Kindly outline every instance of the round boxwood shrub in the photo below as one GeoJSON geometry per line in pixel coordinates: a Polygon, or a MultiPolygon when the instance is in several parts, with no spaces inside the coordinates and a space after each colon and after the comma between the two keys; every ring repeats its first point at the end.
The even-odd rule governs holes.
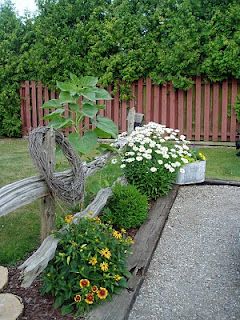
{"type": "Polygon", "coordinates": [[[117,227],[126,229],[138,227],[146,220],[148,212],[148,206],[147,197],[139,192],[135,186],[131,185],[123,185],[117,184],[113,189],[113,196],[111,197],[107,207],[104,212],[103,218],[105,221],[109,221],[117,227]]]}

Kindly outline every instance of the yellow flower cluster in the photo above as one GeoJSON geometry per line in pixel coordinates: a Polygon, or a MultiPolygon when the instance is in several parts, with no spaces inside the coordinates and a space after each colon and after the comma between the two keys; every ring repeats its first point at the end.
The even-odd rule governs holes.
{"type": "Polygon", "coordinates": [[[198,155],[200,159],[205,161],[206,159],[205,155],[203,153],[199,152],[198,155]]]}
{"type": "Polygon", "coordinates": [[[109,267],[108,263],[104,262],[103,261],[100,265],[100,269],[105,272],[108,271],[109,267]]]}
{"type": "Polygon", "coordinates": [[[64,219],[67,224],[70,224],[73,220],[73,215],[69,214],[70,215],[66,215],[64,219]]]}
{"type": "Polygon", "coordinates": [[[113,237],[115,237],[117,239],[121,239],[122,238],[122,234],[119,232],[115,230],[112,232],[113,237]]]}
{"type": "Polygon", "coordinates": [[[93,258],[92,256],[89,260],[89,264],[91,264],[93,266],[97,264],[97,259],[95,256],[93,258]]]}
{"type": "Polygon", "coordinates": [[[101,256],[106,258],[109,259],[111,258],[111,253],[109,249],[107,248],[105,248],[101,250],[100,251],[101,256]]]}
{"type": "Polygon", "coordinates": [[[117,275],[114,276],[114,280],[117,281],[119,281],[123,278],[121,276],[117,274],[117,275]]]}

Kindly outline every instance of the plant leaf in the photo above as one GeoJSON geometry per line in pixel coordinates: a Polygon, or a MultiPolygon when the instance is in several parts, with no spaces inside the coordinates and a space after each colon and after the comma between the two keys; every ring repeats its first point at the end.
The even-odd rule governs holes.
{"type": "Polygon", "coordinates": [[[97,136],[95,132],[93,131],[87,131],[80,139],[78,147],[78,152],[79,150],[82,154],[86,154],[91,152],[97,148],[98,144],[97,140],[97,136]]]}
{"type": "Polygon", "coordinates": [[[86,116],[90,118],[94,118],[96,115],[98,111],[98,107],[97,109],[96,105],[89,103],[84,103],[82,109],[82,113],[86,116]]]}
{"type": "Polygon", "coordinates": [[[73,311],[73,306],[71,305],[65,305],[61,307],[61,313],[63,316],[69,314],[73,311]]]}
{"type": "Polygon", "coordinates": [[[60,96],[59,94],[59,99],[62,104],[69,103],[76,103],[76,99],[72,97],[72,96],[69,92],[65,91],[61,91],[60,96]]]}
{"type": "Polygon", "coordinates": [[[95,150],[98,144],[97,141],[97,136],[95,132],[93,131],[88,131],[82,137],[77,133],[71,133],[68,138],[71,144],[74,148],[74,149],[83,154],[86,154],[91,152],[91,151],[95,150]]]}
{"type": "Polygon", "coordinates": [[[50,126],[57,129],[63,128],[67,127],[72,126],[73,122],[72,119],[68,118],[67,119],[63,118],[58,118],[56,119],[55,119],[49,123],[50,126]]]}
{"type": "Polygon", "coordinates": [[[77,86],[73,83],[69,81],[63,82],[58,82],[57,80],[57,87],[62,91],[66,91],[72,94],[73,95],[75,95],[76,94],[78,90],[77,86]]]}
{"type": "MultiPolygon", "coordinates": [[[[96,133],[99,139],[100,138],[105,139],[109,139],[111,138],[111,134],[107,133],[104,131],[98,128],[95,128],[94,130],[96,133]]],[[[96,124],[96,122],[93,123],[96,124]]]]}
{"type": "Polygon", "coordinates": [[[69,103],[69,107],[72,111],[76,112],[80,112],[80,106],[76,103],[69,103]]]}
{"type": "Polygon", "coordinates": [[[96,127],[107,133],[108,133],[114,138],[116,138],[118,133],[118,129],[116,125],[111,119],[103,117],[99,115],[97,117],[96,127]]]}
{"type": "Polygon", "coordinates": [[[53,99],[51,100],[50,100],[46,102],[42,105],[42,108],[57,108],[61,107],[61,101],[58,99],[53,99]]]}
{"type": "Polygon", "coordinates": [[[98,78],[97,77],[89,76],[85,76],[79,79],[79,84],[83,87],[92,87],[96,86],[98,82],[98,78]]]}
{"type": "Polygon", "coordinates": [[[50,119],[48,120],[52,119],[55,119],[59,117],[63,112],[64,114],[65,109],[63,108],[59,108],[49,114],[46,115],[42,118],[45,119],[50,119]]]}
{"type": "Polygon", "coordinates": [[[111,100],[112,98],[110,94],[109,95],[108,91],[102,88],[96,88],[94,89],[96,96],[96,100],[111,100]]]}
{"type": "Polygon", "coordinates": [[[80,88],[82,89],[78,90],[78,94],[79,93],[82,95],[87,99],[91,101],[96,101],[96,95],[94,91],[93,92],[92,88],[82,88],[84,89],[80,88]]]}

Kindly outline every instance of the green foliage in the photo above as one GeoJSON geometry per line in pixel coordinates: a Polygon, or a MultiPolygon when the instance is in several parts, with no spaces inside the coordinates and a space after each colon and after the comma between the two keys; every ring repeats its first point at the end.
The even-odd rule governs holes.
{"type": "Polygon", "coordinates": [[[54,307],[58,308],[61,307],[62,314],[74,312],[78,315],[82,314],[93,306],[100,303],[105,300],[109,300],[113,294],[119,292],[120,289],[127,287],[127,283],[126,278],[129,274],[126,268],[126,257],[132,239],[115,230],[109,225],[103,224],[99,218],[88,219],[84,218],[77,224],[72,223],[73,216],[69,215],[64,218],[67,224],[66,232],[56,234],[60,240],[55,257],[48,266],[44,274],[42,292],[52,294],[55,299],[54,307]]]}
{"type": "Polygon", "coordinates": [[[91,154],[96,150],[108,148],[108,146],[103,144],[98,144],[98,138],[110,137],[117,138],[118,129],[112,120],[99,115],[98,116],[98,111],[105,108],[105,106],[96,104],[97,100],[110,100],[111,98],[110,94],[104,89],[96,86],[98,82],[98,78],[89,76],[86,76],[79,78],[73,74],[70,74],[71,79],[64,82],[57,82],[57,87],[61,90],[60,92],[59,99],[53,99],[43,104],[42,108],[55,109],[51,113],[45,116],[44,118],[50,121],[49,125],[55,128],[60,129],[69,127],[70,128],[74,128],[75,132],[69,134],[69,140],[72,145],[79,153],[84,155],[91,154]],[[86,130],[83,125],[85,118],[89,118],[91,123],[96,128],[89,131],[86,130]],[[65,111],[64,106],[68,102],[70,116],[65,117],[64,112],[65,111]],[[79,129],[82,124],[82,130],[79,129]],[[81,100],[81,104],[77,103],[81,100]]]}
{"type": "Polygon", "coordinates": [[[148,206],[147,197],[139,192],[135,186],[131,185],[121,186],[123,185],[116,185],[113,190],[113,195],[110,199],[107,207],[104,211],[103,217],[104,221],[111,221],[116,227],[128,229],[133,228],[140,227],[143,222],[147,219],[148,210],[148,206]]]}
{"type": "Polygon", "coordinates": [[[172,81],[175,87],[186,89],[192,85],[192,77],[200,74],[208,79],[215,81],[231,77],[240,78],[240,37],[239,33],[240,15],[240,5],[239,1],[216,0],[212,1],[204,0],[147,0],[143,1],[113,0],[93,0],[89,1],[81,0],[72,1],[66,0],[38,0],[39,14],[34,18],[25,17],[21,19],[16,17],[12,5],[7,1],[0,9],[0,134],[11,135],[16,135],[20,134],[18,89],[20,80],[39,80],[50,86],[55,86],[56,80],[64,81],[68,78],[69,72],[84,75],[91,74],[99,78],[100,83],[105,86],[113,83],[116,88],[119,84],[122,89],[121,97],[125,98],[130,95],[126,88],[132,81],[149,76],[157,83],[172,81]]]}
{"type": "Polygon", "coordinates": [[[20,20],[16,17],[13,6],[10,2],[0,5],[0,136],[5,135],[10,137],[15,136],[20,136],[21,123],[19,115],[20,113],[20,101],[18,91],[20,83],[19,82],[20,77],[18,73],[18,66],[22,42],[23,26],[20,20]]]}

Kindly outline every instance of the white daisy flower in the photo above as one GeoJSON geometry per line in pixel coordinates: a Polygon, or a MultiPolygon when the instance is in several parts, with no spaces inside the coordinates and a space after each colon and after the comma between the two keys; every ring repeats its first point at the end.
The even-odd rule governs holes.
{"type": "Polygon", "coordinates": [[[112,164],[116,164],[118,162],[116,158],[112,159],[111,162],[112,164]]]}

